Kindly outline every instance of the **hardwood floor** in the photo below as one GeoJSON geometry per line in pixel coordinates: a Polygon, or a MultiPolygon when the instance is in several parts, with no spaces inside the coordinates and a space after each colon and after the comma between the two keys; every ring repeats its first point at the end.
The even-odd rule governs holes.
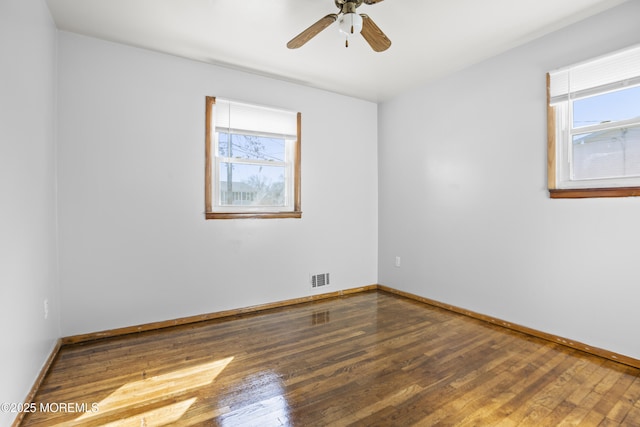
{"type": "Polygon", "coordinates": [[[391,294],[373,291],[246,315],[63,347],[35,398],[36,411],[25,416],[22,426],[154,426],[158,425],[265,426],[343,426],[350,425],[373,426],[551,426],[562,425],[609,426],[613,425],[640,426],[640,370],[391,294]]]}

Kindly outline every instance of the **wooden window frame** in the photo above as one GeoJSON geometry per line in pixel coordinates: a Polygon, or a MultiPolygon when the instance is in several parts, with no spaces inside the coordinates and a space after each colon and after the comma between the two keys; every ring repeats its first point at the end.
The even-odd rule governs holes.
{"type": "Polygon", "coordinates": [[[293,211],[261,211],[217,212],[213,210],[213,185],[212,181],[213,177],[213,136],[215,131],[212,126],[213,116],[213,107],[216,102],[216,97],[206,96],[205,133],[205,217],[207,220],[212,219],[266,219],[289,218],[302,218],[301,203],[301,113],[297,113],[297,136],[294,146],[294,151],[292,163],[294,173],[293,182],[293,211]]]}

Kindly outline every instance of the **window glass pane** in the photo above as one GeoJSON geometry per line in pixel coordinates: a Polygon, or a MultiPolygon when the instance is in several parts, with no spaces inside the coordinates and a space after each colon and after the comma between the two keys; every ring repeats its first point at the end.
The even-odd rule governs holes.
{"type": "Polygon", "coordinates": [[[577,100],[573,102],[573,128],[606,122],[623,120],[635,118],[640,118],[640,86],[630,88],[577,100]]]}
{"type": "Polygon", "coordinates": [[[572,159],[572,180],[580,180],[602,178],[634,177],[640,175],[640,126],[635,127],[628,127],[577,135],[573,136],[572,159]]]}
{"type": "Polygon", "coordinates": [[[230,163],[222,162],[220,166],[220,204],[228,206],[244,205],[249,206],[285,206],[285,166],[270,166],[230,163]]]}
{"type": "Polygon", "coordinates": [[[264,160],[269,161],[285,161],[285,139],[271,138],[260,136],[223,133],[219,132],[219,155],[223,157],[264,160]]]}

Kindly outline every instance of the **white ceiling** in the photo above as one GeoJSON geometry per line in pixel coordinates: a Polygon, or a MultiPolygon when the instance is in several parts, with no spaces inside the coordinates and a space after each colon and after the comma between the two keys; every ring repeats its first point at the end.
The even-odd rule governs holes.
{"type": "Polygon", "coordinates": [[[46,0],[59,29],[291,81],[376,102],[386,100],[410,88],[478,62],[626,1],[620,0],[386,0],[374,5],[361,4],[357,12],[368,14],[393,42],[386,52],[376,54],[360,36],[346,49],[334,23],[298,50],[287,49],[285,45],[293,37],[325,15],[339,12],[332,0],[46,0]]]}

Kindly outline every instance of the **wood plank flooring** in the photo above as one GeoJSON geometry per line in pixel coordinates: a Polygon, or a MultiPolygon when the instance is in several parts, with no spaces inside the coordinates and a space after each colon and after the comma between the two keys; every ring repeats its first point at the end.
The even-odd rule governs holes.
{"type": "Polygon", "coordinates": [[[280,426],[571,426],[640,426],[640,370],[388,293],[373,291],[245,315],[63,347],[35,398],[36,411],[25,416],[22,426],[280,426]]]}

